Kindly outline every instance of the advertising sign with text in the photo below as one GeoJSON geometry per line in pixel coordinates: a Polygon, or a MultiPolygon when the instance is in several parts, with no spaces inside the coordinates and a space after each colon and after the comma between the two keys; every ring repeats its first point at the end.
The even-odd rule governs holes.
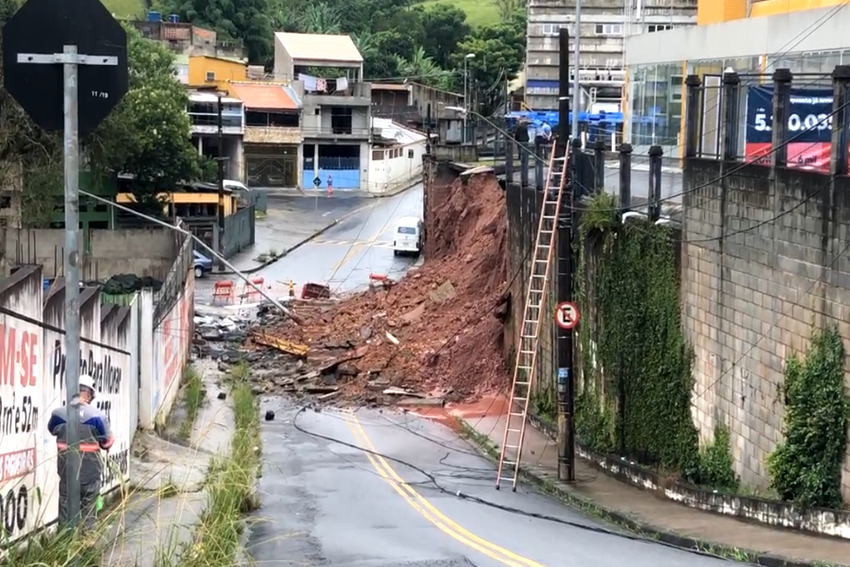
{"type": "MultiPolygon", "coordinates": [[[[787,128],[789,142],[787,146],[787,159],[789,167],[805,167],[815,169],[829,169],[832,131],[833,94],[831,89],[812,89],[794,88],[790,94],[790,105],[787,128]]],[[[773,87],[750,86],[748,90],[747,109],[746,160],[758,163],[770,163],[772,148],[773,120],[773,87]]]]}
{"type": "Polygon", "coordinates": [[[30,532],[38,526],[42,517],[39,495],[41,471],[45,467],[38,468],[42,460],[42,428],[46,422],[41,398],[42,376],[41,359],[42,355],[41,330],[37,325],[9,316],[0,316],[0,440],[0,507],[3,528],[10,538],[16,539],[30,532]]]}

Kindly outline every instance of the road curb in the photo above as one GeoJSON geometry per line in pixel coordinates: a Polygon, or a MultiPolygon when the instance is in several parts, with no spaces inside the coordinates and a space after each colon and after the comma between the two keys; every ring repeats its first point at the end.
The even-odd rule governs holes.
{"type": "MultiPolygon", "coordinates": [[[[556,480],[522,466],[520,472],[522,477],[545,492],[557,497],[568,505],[591,515],[622,527],[650,540],[656,540],[684,550],[702,552],[741,562],[768,567],[841,567],[821,561],[804,561],[782,557],[767,553],[733,547],[728,545],[684,535],[660,528],[650,523],[634,518],[626,513],[601,505],[590,499],[579,495],[556,480]]],[[[498,462],[498,447],[476,429],[467,421],[456,417],[464,435],[481,455],[494,462],[498,462]]]]}

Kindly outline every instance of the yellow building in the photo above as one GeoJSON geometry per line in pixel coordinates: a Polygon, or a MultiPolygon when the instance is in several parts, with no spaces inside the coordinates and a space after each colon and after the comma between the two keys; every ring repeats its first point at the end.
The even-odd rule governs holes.
{"type": "Polygon", "coordinates": [[[707,110],[703,119],[703,151],[717,147],[718,122],[718,98],[722,75],[728,69],[744,76],[742,83],[769,81],[770,73],[779,68],[789,68],[793,73],[822,74],[824,83],[836,65],[850,63],[850,4],[845,0],[698,0],[698,25],[627,37],[625,41],[625,55],[627,70],[625,140],[630,140],[636,152],[645,153],[650,145],[660,145],[668,156],[681,156],[683,151],[683,129],[684,77],[690,74],[700,75],[706,87],[703,104],[707,110]]]}
{"type": "Polygon", "coordinates": [[[189,56],[188,83],[189,88],[205,88],[214,89],[231,93],[230,82],[247,81],[247,63],[236,60],[209,56],[189,56]]]}

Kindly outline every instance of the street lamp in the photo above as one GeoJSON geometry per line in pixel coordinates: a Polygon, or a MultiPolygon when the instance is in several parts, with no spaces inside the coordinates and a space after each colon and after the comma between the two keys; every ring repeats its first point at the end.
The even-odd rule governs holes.
{"type": "Polygon", "coordinates": [[[469,105],[468,102],[468,60],[475,58],[475,53],[469,53],[464,58],[464,108],[465,110],[463,116],[463,142],[468,143],[467,128],[467,117],[469,105]]]}

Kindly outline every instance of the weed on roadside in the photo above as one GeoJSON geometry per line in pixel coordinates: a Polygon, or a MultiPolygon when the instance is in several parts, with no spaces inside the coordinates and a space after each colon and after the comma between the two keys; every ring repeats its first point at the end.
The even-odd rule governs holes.
{"type": "Polygon", "coordinates": [[[235,421],[235,428],[228,455],[214,460],[210,465],[207,481],[207,507],[196,530],[192,543],[183,549],[175,565],[182,567],[229,567],[233,565],[239,552],[245,524],[242,515],[258,507],[255,495],[255,481],[260,459],[259,417],[257,403],[248,381],[249,367],[241,362],[231,370],[232,388],[231,394],[235,421]]]}
{"type": "Polygon", "coordinates": [[[204,402],[204,391],[203,384],[200,373],[192,365],[188,365],[184,373],[184,386],[182,391],[184,404],[187,412],[184,420],[181,424],[179,430],[179,436],[185,440],[189,440],[191,436],[198,413],[204,402]]]}

